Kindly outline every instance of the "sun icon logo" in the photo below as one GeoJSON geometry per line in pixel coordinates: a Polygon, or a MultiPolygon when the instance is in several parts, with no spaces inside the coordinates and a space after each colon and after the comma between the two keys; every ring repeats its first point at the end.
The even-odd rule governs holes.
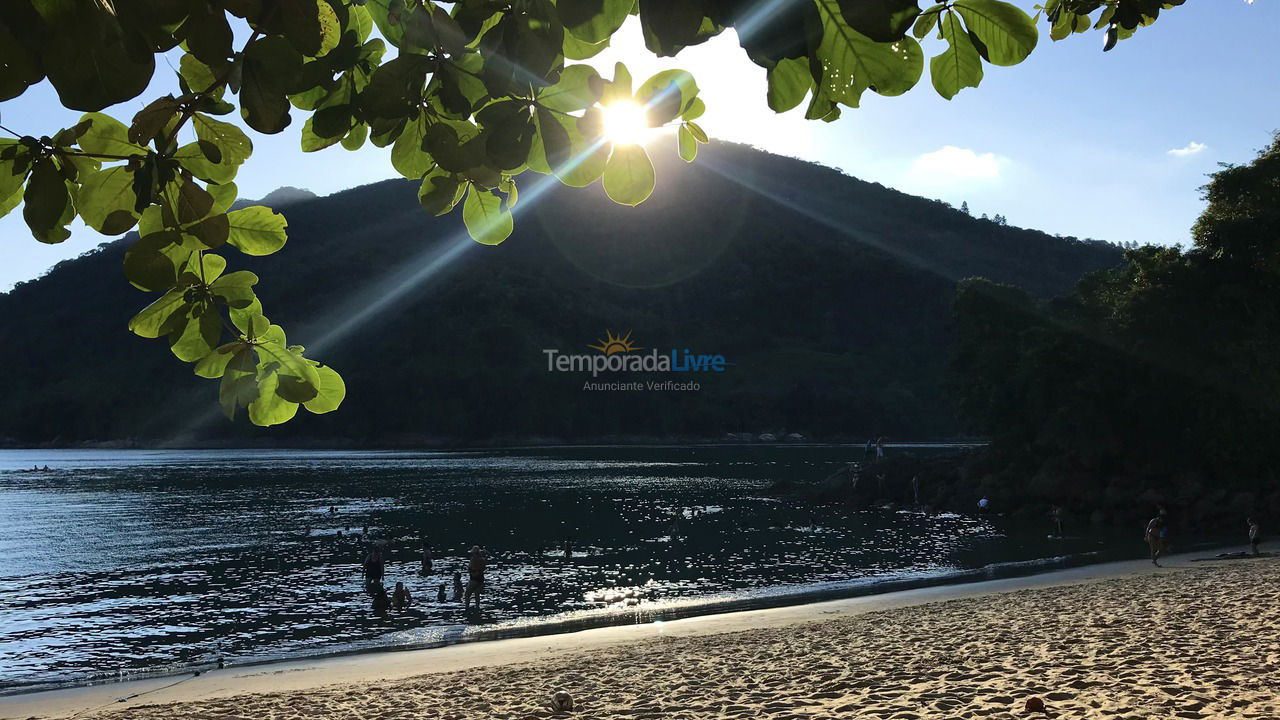
{"type": "Polygon", "coordinates": [[[598,340],[599,345],[587,345],[588,348],[597,350],[608,356],[618,353],[626,353],[641,349],[631,343],[631,330],[624,336],[614,336],[611,331],[606,330],[606,338],[602,340],[598,340]]]}

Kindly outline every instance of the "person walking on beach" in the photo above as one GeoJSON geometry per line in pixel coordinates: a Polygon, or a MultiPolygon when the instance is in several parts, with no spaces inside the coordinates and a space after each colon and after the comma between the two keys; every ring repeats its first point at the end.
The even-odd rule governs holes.
{"type": "Polygon", "coordinates": [[[1260,535],[1260,527],[1258,523],[1252,516],[1247,519],[1248,525],[1248,535],[1253,555],[1259,555],[1260,535]]]}
{"type": "Polygon", "coordinates": [[[1061,538],[1064,537],[1063,528],[1063,515],[1061,506],[1057,505],[1053,505],[1050,512],[1051,519],[1054,524],[1057,538],[1061,538]]]}
{"type": "Polygon", "coordinates": [[[1165,521],[1163,513],[1161,513],[1152,518],[1147,525],[1145,535],[1145,539],[1150,548],[1151,560],[1154,565],[1160,566],[1158,559],[1165,549],[1165,521]]]}
{"type": "Polygon", "coordinates": [[[463,599],[464,591],[464,587],[461,578],[461,573],[456,570],[453,574],[453,593],[452,600],[456,602],[463,599]]]}
{"type": "Polygon", "coordinates": [[[484,575],[488,562],[488,556],[480,546],[473,546],[470,551],[468,568],[469,580],[464,598],[464,608],[469,607],[473,597],[475,601],[476,609],[480,609],[481,596],[485,585],[485,579],[484,575]]]}
{"type": "Polygon", "coordinates": [[[405,586],[403,582],[397,582],[395,588],[392,598],[393,607],[397,610],[405,610],[411,605],[412,601],[411,594],[405,586]]]}

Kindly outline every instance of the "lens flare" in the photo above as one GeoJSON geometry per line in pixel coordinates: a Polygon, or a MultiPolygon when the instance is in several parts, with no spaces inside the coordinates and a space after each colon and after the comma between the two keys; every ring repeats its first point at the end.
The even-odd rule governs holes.
{"type": "Polygon", "coordinates": [[[616,144],[643,144],[652,133],[645,108],[637,103],[629,101],[618,101],[603,108],[604,126],[604,136],[616,144]]]}

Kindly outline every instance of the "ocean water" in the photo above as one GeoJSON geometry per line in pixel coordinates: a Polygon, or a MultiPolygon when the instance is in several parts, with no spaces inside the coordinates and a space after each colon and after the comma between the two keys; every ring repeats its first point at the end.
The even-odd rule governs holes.
{"type": "Polygon", "coordinates": [[[860,448],[803,446],[570,448],[466,452],[145,451],[0,451],[0,693],[201,668],[394,647],[417,647],[610,623],[642,622],[722,609],[775,604],[931,582],[989,576],[995,567],[1021,571],[1092,558],[1107,548],[1105,539],[1087,533],[1065,540],[1047,540],[1043,527],[1018,531],[994,517],[804,506],[773,497],[765,489],[780,478],[819,479],[862,454],[860,448]],[[410,610],[376,615],[364,587],[360,564],[371,541],[388,548],[387,585],[404,581],[416,600],[410,610]],[[448,584],[472,545],[484,545],[491,558],[483,610],[467,613],[459,601],[436,601],[439,584],[448,584]],[[421,575],[421,538],[433,549],[433,573],[421,575]],[[50,473],[19,472],[36,464],[53,467],[50,473]]]}

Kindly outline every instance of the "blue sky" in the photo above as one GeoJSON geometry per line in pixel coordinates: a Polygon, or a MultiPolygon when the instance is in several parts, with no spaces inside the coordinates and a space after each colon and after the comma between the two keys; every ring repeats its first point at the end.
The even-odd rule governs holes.
{"type": "MultiPolygon", "coordinates": [[[[1080,237],[1168,244],[1187,242],[1188,229],[1203,206],[1198,189],[1220,162],[1246,163],[1280,125],[1280,52],[1273,29],[1280,26],[1280,3],[1270,0],[1249,4],[1242,0],[1192,0],[1108,53],[1101,52],[1102,35],[1092,32],[1053,44],[1041,24],[1041,44],[1026,62],[1010,69],[987,66],[983,84],[948,102],[936,95],[925,76],[915,90],[895,99],[866,94],[861,109],[849,109],[833,124],[804,121],[801,111],[775,116],[764,104],[764,73],[742,55],[731,32],[664,62],[645,53],[635,28],[628,26],[596,63],[603,70],[624,59],[638,80],[659,69],[681,66],[695,73],[709,110],[702,124],[709,134],[840,168],[849,174],[915,194],[969,204],[974,213],[1004,214],[1011,224],[1080,237]]],[[[296,116],[293,125],[277,137],[252,134],[256,150],[237,178],[243,197],[259,197],[282,185],[301,186],[321,195],[394,176],[386,150],[370,147],[353,154],[336,147],[306,155],[297,148],[301,122],[296,116]]],[[[54,263],[79,254],[107,240],[79,224],[68,242],[46,247],[30,237],[18,209],[0,221],[0,292],[46,271],[54,263]]],[[[47,83],[0,105],[0,122],[18,132],[40,135],[75,122],[79,114],[62,110],[47,83]]],[[[127,119],[152,97],[169,91],[171,74],[162,65],[151,91],[108,111],[127,119]]],[[[674,143],[658,137],[655,150],[674,152],[674,143]]],[[[598,185],[580,192],[602,193],[598,185]]],[[[519,225],[509,242],[519,242],[519,225]]],[[[169,58],[176,67],[179,50],[169,58]]]]}

